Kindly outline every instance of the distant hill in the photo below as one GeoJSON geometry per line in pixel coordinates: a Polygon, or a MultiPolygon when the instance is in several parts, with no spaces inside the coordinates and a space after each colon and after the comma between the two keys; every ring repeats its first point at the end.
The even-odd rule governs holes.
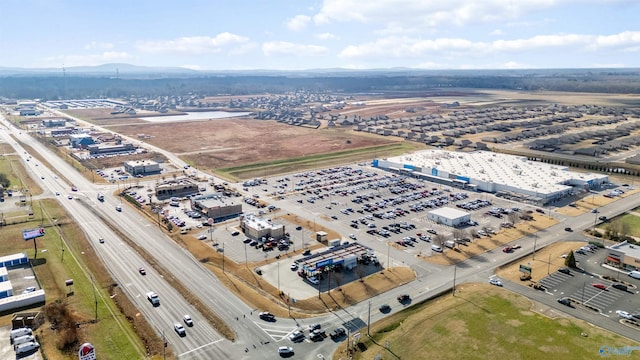
{"type": "MultiPolygon", "coordinates": [[[[65,67],[64,72],[70,76],[89,76],[130,77],[133,75],[145,75],[145,77],[153,77],[153,75],[160,77],[186,75],[197,75],[202,73],[195,70],[178,67],[157,67],[141,66],[123,63],[111,63],[94,66],[87,66],[65,67]]],[[[0,67],[0,76],[29,76],[45,75],[47,76],[56,75],[63,76],[63,68],[27,68],[5,67],[0,67]]]]}

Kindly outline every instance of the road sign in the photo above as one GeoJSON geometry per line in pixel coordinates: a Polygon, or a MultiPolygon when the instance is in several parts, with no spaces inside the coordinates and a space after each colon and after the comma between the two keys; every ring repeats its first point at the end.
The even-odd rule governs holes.
{"type": "Polygon", "coordinates": [[[531,270],[532,270],[530,266],[524,265],[521,264],[519,267],[519,271],[525,273],[531,274],[531,270]]]}
{"type": "Polygon", "coordinates": [[[361,335],[359,332],[354,334],[353,335],[353,340],[356,341],[360,339],[361,335]]]}
{"type": "Polygon", "coordinates": [[[79,359],[80,360],[96,360],[96,356],[95,349],[93,345],[89,343],[85,343],[80,346],[78,353],[79,359]]]}

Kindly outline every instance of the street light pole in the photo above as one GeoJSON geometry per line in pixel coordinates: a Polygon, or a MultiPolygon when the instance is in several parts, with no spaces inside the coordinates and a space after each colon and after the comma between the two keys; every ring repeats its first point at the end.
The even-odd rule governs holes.
{"type": "Polygon", "coordinates": [[[225,253],[224,255],[225,249],[225,244],[223,240],[222,253],[222,269],[224,274],[225,270],[225,253]]]}
{"type": "Polygon", "coordinates": [[[454,264],[453,269],[454,267],[453,287],[452,288],[452,296],[455,296],[456,277],[457,268],[454,264]]]}
{"type": "Polygon", "coordinates": [[[533,251],[532,260],[535,260],[535,255],[537,239],[537,233],[534,233],[534,244],[533,251]]]}
{"type": "Polygon", "coordinates": [[[584,294],[586,282],[583,282],[582,295],[582,305],[584,305],[584,294]]]}

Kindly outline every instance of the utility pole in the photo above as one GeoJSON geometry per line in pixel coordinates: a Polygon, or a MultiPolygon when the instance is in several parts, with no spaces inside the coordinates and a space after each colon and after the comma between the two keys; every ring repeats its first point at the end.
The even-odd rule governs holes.
{"type": "Polygon", "coordinates": [[[371,301],[369,301],[368,306],[368,313],[367,330],[367,336],[370,337],[370,325],[371,307],[371,301]]]}

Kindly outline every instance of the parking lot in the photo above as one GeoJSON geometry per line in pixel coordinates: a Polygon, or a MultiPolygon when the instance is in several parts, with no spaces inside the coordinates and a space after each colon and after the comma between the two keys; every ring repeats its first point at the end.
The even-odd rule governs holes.
{"type": "Polygon", "coordinates": [[[547,292],[558,298],[569,298],[574,304],[585,304],[589,308],[578,306],[586,311],[598,311],[602,314],[610,317],[615,321],[619,320],[616,314],[616,310],[623,310],[633,314],[640,314],[640,302],[637,300],[639,281],[631,278],[625,274],[600,266],[604,256],[604,251],[600,250],[574,252],[576,260],[584,272],[571,270],[570,275],[557,271],[539,281],[544,286],[547,292]],[[628,286],[627,290],[617,288],[612,285],[623,282],[628,286]],[[621,281],[611,281],[601,277],[608,276],[621,281]]]}
{"type": "Polygon", "coordinates": [[[468,238],[475,235],[483,236],[502,227],[510,226],[511,221],[520,221],[520,217],[533,210],[533,208],[517,208],[516,203],[489,195],[441,185],[360,165],[355,165],[295,174],[280,179],[279,186],[285,187],[286,179],[293,184],[293,191],[282,194],[272,194],[279,199],[283,197],[316,217],[336,224],[335,228],[342,234],[345,241],[364,241],[393,242],[409,253],[429,254],[431,247],[430,243],[435,235],[442,235],[444,239],[451,239],[455,237],[468,238]],[[455,229],[427,219],[428,211],[445,206],[456,208],[471,213],[471,222],[455,229]]]}

